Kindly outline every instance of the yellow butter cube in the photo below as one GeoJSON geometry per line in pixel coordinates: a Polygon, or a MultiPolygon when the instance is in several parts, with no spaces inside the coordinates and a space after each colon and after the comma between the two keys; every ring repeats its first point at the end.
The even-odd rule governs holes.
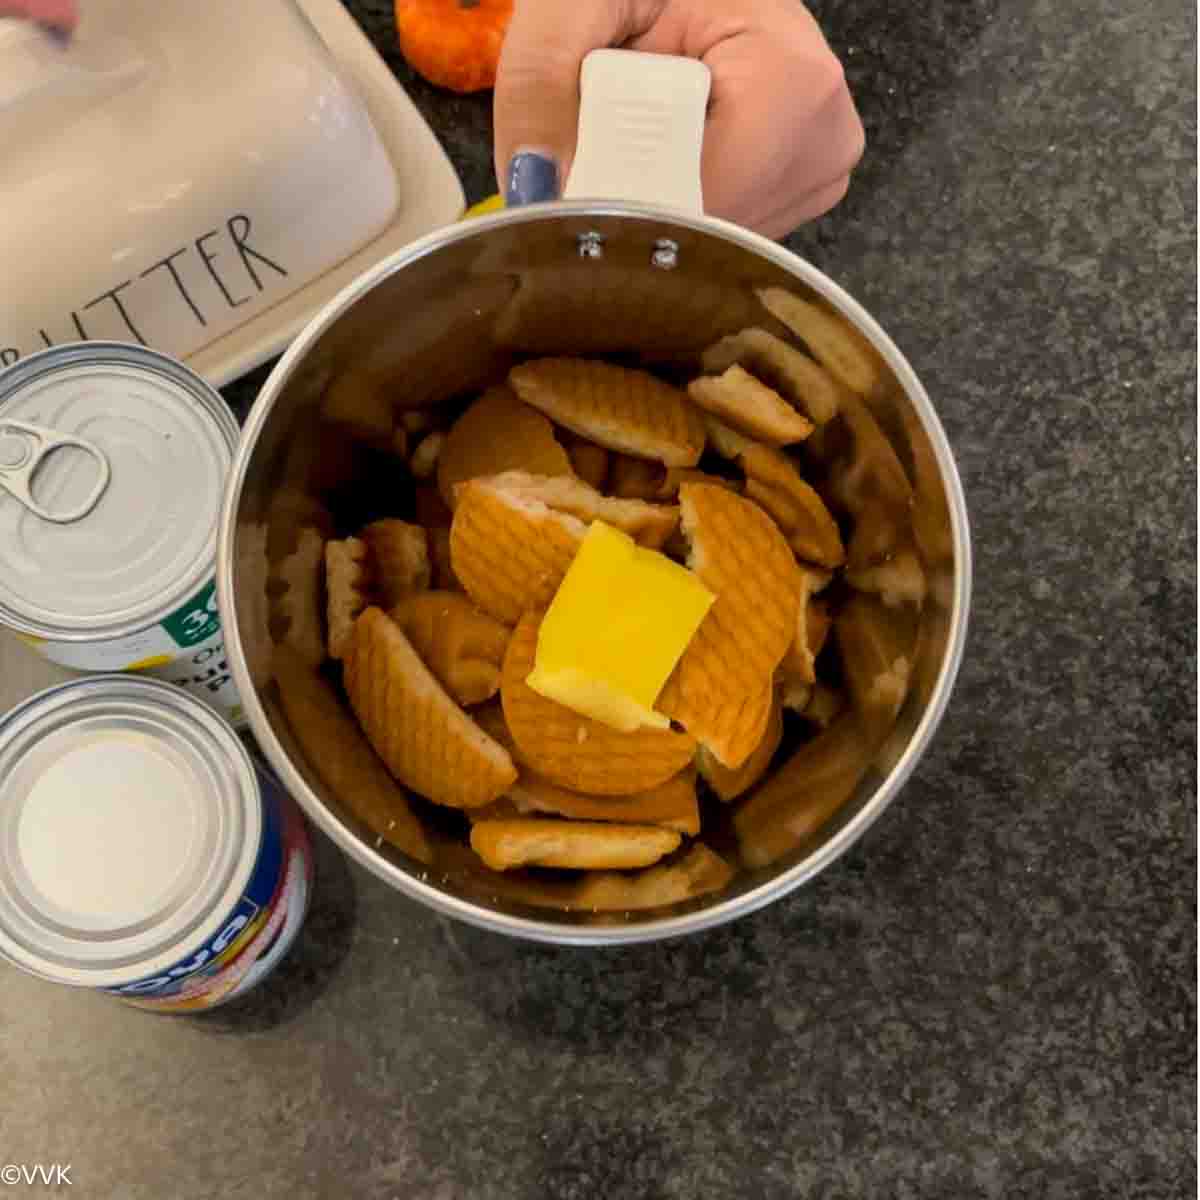
{"type": "Polygon", "coordinates": [[[598,521],[592,523],[541,624],[534,667],[526,682],[537,693],[623,732],[646,726],[666,728],[669,720],[652,709],[658,695],[716,598],[692,572],[658,552],[639,547],[627,534],[598,521]]]}

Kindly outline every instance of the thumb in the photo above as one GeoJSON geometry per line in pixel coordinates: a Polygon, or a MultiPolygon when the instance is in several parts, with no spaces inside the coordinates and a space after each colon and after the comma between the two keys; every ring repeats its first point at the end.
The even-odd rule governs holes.
{"type": "Polygon", "coordinates": [[[39,23],[46,27],[66,33],[74,29],[78,21],[77,0],[0,0],[0,17],[15,16],[29,19],[39,23]]]}
{"type": "Polygon", "coordinates": [[[579,80],[582,61],[591,50],[618,45],[648,28],[661,5],[637,0],[577,0],[568,7],[559,0],[518,0],[501,54],[494,93],[494,145],[496,177],[509,205],[557,198],[574,156],[579,110],[579,80]]]}

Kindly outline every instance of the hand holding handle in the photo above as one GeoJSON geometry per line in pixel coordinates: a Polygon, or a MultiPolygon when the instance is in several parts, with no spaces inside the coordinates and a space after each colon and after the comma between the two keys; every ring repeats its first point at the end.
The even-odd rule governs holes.
{"type": "Polygon", "coordinates": [[[577,149],[563,198],[616,199],[680,208],[697,214],[703,211],[700,168],[705,119],[711,80],[709,69],[699,61],[681,57],[616,50],[597,50],[586,56],[581,73],[581,99],[577,149]]]}

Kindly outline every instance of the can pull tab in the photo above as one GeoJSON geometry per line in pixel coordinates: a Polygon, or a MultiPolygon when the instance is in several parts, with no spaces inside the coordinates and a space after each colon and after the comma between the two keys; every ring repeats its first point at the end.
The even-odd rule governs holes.
{"type": "Polygon", "coordinates": [[[0,485],[38,517],[57,524],[67,524],[81,519],[94,509],[110,482],[111,470],[106,456],[95,444],[77,437],[25,422],[0,419],[0,485]],[[49,454],[66,447],[72,447],[83,451],[95,459],[99,472],[96,483],[83,501],[71,509],[53,513],[39,504],[33,497],[30,486],[34,475],[49,454]]]}

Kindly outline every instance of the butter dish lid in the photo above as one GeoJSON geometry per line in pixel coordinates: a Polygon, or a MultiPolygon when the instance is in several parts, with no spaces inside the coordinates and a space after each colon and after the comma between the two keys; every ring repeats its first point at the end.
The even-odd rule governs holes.
{"type": "Polygon", "coordinates": [[[0,20],[0,188],[6,199],[0,246],[9,284],[0,295],[0,368],[63,341],[106,340],[142,343],[182,360],[217,387],[277,354],[345,284],[399,248],[462,215],[465,198],[452,166],[425,121],[339,0],[208,0],[88,0],[76,36],[64,46],[28,23],[0,20]]]}

